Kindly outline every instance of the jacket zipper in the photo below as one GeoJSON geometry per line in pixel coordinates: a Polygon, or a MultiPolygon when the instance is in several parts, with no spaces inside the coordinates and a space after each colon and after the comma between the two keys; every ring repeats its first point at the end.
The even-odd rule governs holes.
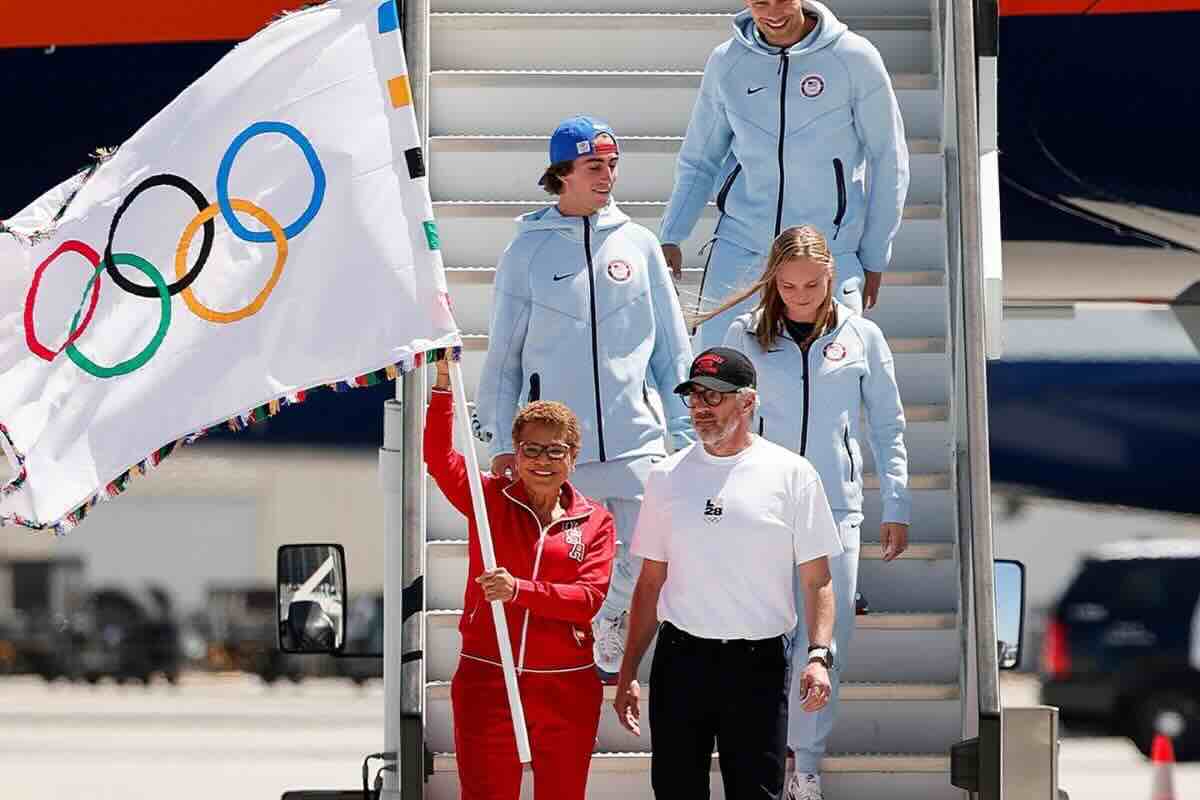
{"type": "Polygon", "coordinates": [[[852,484],[855,480],[855,465],[853,456],[850,445],[849,436],[849,429],[847,424],[844,429],[844,443],[850,466],[850,481],[852,484]]]}
{"type": "Polygon", "coordinates": [[[846,189],[844,165],[841,159],[835,157],[833,164],[835,175],[837,194],[837,211],[834,220],[835,230],[833,238],[837,239],[847,208],[847,193],[846,189]]]}
{"type": "Polygon", "coordinates": [[[529,382],[529,386],[528,401],[531,403],[540,400],[540,374],[535,372],[530,375],[529,382]]]}
{"type": "MultiPolygon", "coordinates": [[[[584,515],[573,517],[563,516],[543,528],[537,514],[528,506],[509,495],[507,489],[503,492],[509,500],[528,511],[534,519],[539,531],[539,540],[530,582],[536,582],[540,567],[540,563],[547,532],[557,524],[569,521],[586,519],[589,515],[584,515]]],[[[516,668],[519,673],[523,671],[527,630],[531,611],[526,610],[522,627],[518,659],[516,668]]]]}
{"type": "Polygon", "coordinates": [[[803,407],[800,455],[806,456],[810,401],[810,386],[808,356],[809,354],[809,348],[801,348],[803,368],[802,370],[803,392],[803,407]]]}
{"type": "Polygon", "coordinates": [[[717,196],[716,204],[719,211],[723,216],[725,213],[725,203],[734,183],[742,168],[741,164],[737,163],[723,184],[717,196]]]}
{"type": "Polygon", "coordinates": [[[784,201],[785,179],[785,147],[786,125],[786,97],[789,61],[787,51],[782,51],[780,71],[782,77],[780,95],[780,123],[778,151],[779,185],[778,192],[777,211],[774,234],[777,238],[781,231],[784,201]]]}
{"type": "Polygon", "coordinates": [[[591,240],[589,220],[586,216],[582,218],[585,250],[588,270],[590,297],[591,329],[594,385],[596,408],[596,418],[599,458],[602,463],[606,460],[603,430],[603,415],[601,401],[600,377],[598,361],[598,341],[594,267],[591,249],[591,240]]]}
{"type": "Polygon", "coordinates": [[[763,436],[764,433],[765,423],[764,417],[760,416],[759,421],[759,427],[758,432],[759,436],[763,436]]]}

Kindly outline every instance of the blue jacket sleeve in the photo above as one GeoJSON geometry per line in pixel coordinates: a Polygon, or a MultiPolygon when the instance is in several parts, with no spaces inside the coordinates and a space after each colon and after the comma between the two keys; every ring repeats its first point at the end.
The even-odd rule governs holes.
{"type": "Polygon", "coordinates": [[[722,167],[731,147],[733,134],[717,91],[719,63],[715,53],[709,57],[704,72],[700,89],[677,161],[674,186],[660,229],[661,242],[679,245],[690,236],[707,202],[714,192],[717,182],[722,176],[722,167]]]}
{"type": "Polygon", "coordinates": [[[675,387],[687,379],[692,361],[692,351],[682,312],[670,273],[660,247],[652,234],[648,234],[647,261],[650,271],[650,290],[655,323],[655,342],[650,358],[650,369],[665,412],[667,433],[671,436],[673,449],[679,450],[693,443],[694,439],[690,415],[680,396],[672,392],[675,387]]]}
{"type": "Polygon", "coordinates": [[[868,164],[865,222],[858,254],[865,270],[885,271],[890,260],[892,243],[901,223],[910,180],[908,151],[903,120],[891,82],[878,51],[870,46],[858,62],[858,73],[855,77],[854,102],[854,117],[856,132],[866,151],[868,164]]]}
{"type": "Polygon", "coordinates": [[[911,517],[911,500],[908,487],[907,454],[904,441],[906,423],[900,394],[895,377],[893,355],[879,327],[872,326],[865,340],[869,371],[862,383],[862,393],[871,434],[870,443],[875,457],[876,469],[879,474],[882,509],[881,521],[909,524],[911,517]]]}
{"type": "Polygon", "coordinates": [[[514,452],[511,437],[511,424],[516,414],[523,378],[522,355],[530,318],[531,299],[528,282],[528,262],[522,254],[526,248],[518,248],[515,242],[506,249],[497,267],[487,352],[480,377],[477,397],[475,434],[480,440],[489,444],[491,456],[514,452]]]}

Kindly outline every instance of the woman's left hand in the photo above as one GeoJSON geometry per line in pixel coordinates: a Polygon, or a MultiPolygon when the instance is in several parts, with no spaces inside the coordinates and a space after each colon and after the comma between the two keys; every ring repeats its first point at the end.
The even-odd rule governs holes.
{"type": "Polygon", "coordinates": [[[894,560],[906,550],[908,545],[908,525],[890,522],[881,524],[881,535],[882,557],[885,562],[894,560]]]}
{"type": "Polygon", "coordinates": [[[476,578],[476,582],[483,588],[485,599],[489,602],[495,601],[508,602],[515,596],[516,588],[515,578],[503,567],[498,567],[497,569],[483,572],[480,576],[476,578]]]}

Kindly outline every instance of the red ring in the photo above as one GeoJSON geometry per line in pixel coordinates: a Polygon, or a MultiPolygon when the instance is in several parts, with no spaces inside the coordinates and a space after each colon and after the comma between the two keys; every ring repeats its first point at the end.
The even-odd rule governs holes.
{"type": "Polygon", "coordinates": [[[24,326],[27,345],[34,354],[47,361],[51,361],[68,345],[76,341],[82,334],[91,320],[99,299],[100,283],[99,276],[95,276],[91,300],[82,324],[73,332],[58,351],[51,351],[37,340],[33,320],[34,305],[37,292],[44,270],[64,252],[74,252],[79,254],[90,262],[94,270],[98,270],[100,265],[100,256],[92,247],[77,240],[69,240],[64,242],[36,268],[26,299],[24,311],[24,326]]]}

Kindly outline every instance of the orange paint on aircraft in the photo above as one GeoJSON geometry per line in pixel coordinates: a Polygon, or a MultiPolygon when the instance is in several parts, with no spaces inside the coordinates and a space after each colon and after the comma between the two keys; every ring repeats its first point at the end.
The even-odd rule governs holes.
{"type": "Polygon", "coordinates": [[[15,2],[6,4],[0,29],[0,47],[38,47],[95,44],[121,44],[226,40],[242,40],[255,33],[279,12],[305,6],[304,0],[107,0],[107,2],[69,2],[47,7],[39,3],[15,2]]]}
{"type": "Polygon", "coordinates": [[[1090,15],[1113,14],[1177,12],[1200,11],[1200,0],[1000,0],[1000,16],[1036,15],[1073,15],[1085,13],[1090,15]]]}

